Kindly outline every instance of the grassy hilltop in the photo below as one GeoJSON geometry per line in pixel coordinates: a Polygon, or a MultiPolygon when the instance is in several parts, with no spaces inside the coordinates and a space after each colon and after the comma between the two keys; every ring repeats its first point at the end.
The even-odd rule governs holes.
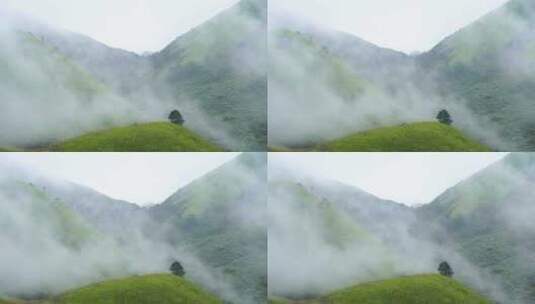
{"type": "Polygon", "coordinates": [[[388,304],[392,303],[399,304],[425,304],[429,303],[438,304],[490,304],[491,302],[481,296],[463,285],[457,281],[443,276],[430,274],[428,275],[416,275],[381,281],[366,283],[358,285],[334,292],[321,298],[294,302],[280,299],[270,300],[270,304],[289,304],[293,303],[310,304],[388,304]]]}
{"type": "Polygon", "coordinates": [[[422,122],[418,123],[406,124],[390,127],[385,127],[357,133],[320,145],[315,150],[324,151],[342,152],[359,151],[365,152],[382,151],[386,152],[393,151],[409,151],[446,152],[455,151],[486,152],[491,150],[489,148],[467,137],[456,128],[436,122],[422,122]]]}
{"type": "Polygon", "coordinates": [[[219,304],[223,303],[214,296],[198,287],[192,283],[182,278],[168,274],[151,274],[101,282],[93,284],[77,289],[72,290],[56,297],[44,300],[27,302],[13,300],[9,302],[4,300],[0,300],[0,304],[24,304],[28,303],[41,304],[114,304],[118,303],[139,304],[151,304],[155,303],[178,304],[198,303],[209,304],[219,304]]]}
{"type": "Polygon", "coordinates": [[[67,140],[61,143],[52,145],[50,149],[54,151],[90,151],[109,152],[130,151],[134,152],[155,151],[171,152],[178,151],[186,151],[190,152],[199,151],[222,151],[222,149],[202,138],[198,135],[184,127],[165,122],[157,122],[153,123],[137,124],[125,127],[118,127],[91,133],[67,140]]]}

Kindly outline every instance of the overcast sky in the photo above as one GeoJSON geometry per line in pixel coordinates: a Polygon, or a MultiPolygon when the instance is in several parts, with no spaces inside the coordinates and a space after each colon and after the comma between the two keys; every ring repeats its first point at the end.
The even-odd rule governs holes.
{"type": "Polygon", "coordinates": [[[314,23],[354,34],[372,43],[408,53],[415,51],[425,51],[430,49],[444,38],[508,1],[506,0],[389,0],[270,0],[270,12],[277,14],[284,10],[314,23]]]}
{"type": "Polygon", "coordinates": [[[416,205],[428,203],[444,191],[449,188],[487,166],[504,157],[508,153],[271,153],[269,157],[270,168],[286,168],[303,174],[341,182],[346,184],[355,186],[378,197],[392,200],[409,205],[416,205]]]}
{"type": "Polygon", "coordinates": [[[238,0],[86,0],[2,0],[0,5],[6,5],[10,9],[36,18],[48,24],[72,31],[84,34],[112,46],[140,53],[147,51],[159,51],[178,36],[214,16],[219,12],[235,4],[238,0]]]}
{"type": "Polygon", "coordinates": [[[1,153],[0,158],[0,163],[11,163],[15,166],[19,165],[33,173],[77,183],[91,188],[116,199],[120,199],[141,205],[160,203],[184,185],[220,166],[238,155],[240,153],[1,153]]]}

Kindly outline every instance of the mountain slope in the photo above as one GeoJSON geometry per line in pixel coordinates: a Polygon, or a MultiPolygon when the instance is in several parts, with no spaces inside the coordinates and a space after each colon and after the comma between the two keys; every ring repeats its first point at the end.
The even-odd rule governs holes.
{"type": "Polygon", "coordinates": [[[410,259],[403,259],[415,247],[421,248],[428,245],[407,240],[405,227],[412,221],[412,210],[397,203],[382,200],[355,188],[332,182],[308,180],[297,180],[282,177],[270,176],[268,213],[270,218],[268,255],[269,265],[269,296],[293,298],[316,297],[355,282],[361,282],[385,278],[415,271],[427,263],[427,253],[422,253],[419,261],[413,264],[410,259]]]}
{"type": "Polygon", "coordinates": [[[535,139],[532,134],[535,127],[532,118],[535,114],[535,109],[530,101],[535,97],[531,88],[535,83],[534,47],[533,43],[535,19],[535,10],[532,2],[523,0],[511,0],[507,4],[447,38],[429,52],[421,55],[418,59],[423,67],[432,75],[436,75],[436,81],[441,84],[442,91],[452,93],[458,98],[463,99],[469,109],[481,120],[489,121],[490,126],[498,131],[501,138],[510,140],[508,150],[532,150],[535,145],[535,139]]]}
{"type": "Polygon", "coordinates": [[[27,22],[26,25],[21,26],[32,33],[41,40],[52,47],[57,51],[82,67],[100,81],[105,83],[119,93],[129,97],[134,97],[132,94],[135,88],[145,81],[152,71],[152,67],[149,57],[143,56],[123,50],[106,46],[106,45],[84,35],[62,30],[52,28],[46,25],[35,22],[27,22]]]}
{"type": "Polygon", "coordinates": [[[535,178],[535,160],[531,154],[512,154],[500,162],[491,166],[445,192],[430,204],[422,207],[418,210],[427,231],[432,231],[437,241],[450,243],[469,261],[494,277],[504,290],[509,303],[531,303],[534,299],[533,287],[535,280],[534,256],[530,254],[535,248],[535,228],[528,219],[535,215],[535,210],[530,199],[535,178]]]}
{"type": "MultiPolygon", "coordinates": [[[[91,224],[70,209],[66,203],[51,196],[34,184],[16,181],[1,181],[0,186],[0,205],[3,211],[0,215],[0,226],[2,230],[0,237],[3,244],[9,244],[0,253],[0,259],[4,262],[0,274],[0,290],[5,294],[18,297],[31,298],[41,294],[49,294],[58,292],[58,285],[69,287],[74,287],[77,281],[85,281],[74,271],[65,270],[61,264],[70,262],[71,258],[78,252],[93,246],[98,246],[99,233],[91,224]],[[13,278],[20,278],[20,273],[29,273],[35,266],[47,272],[39,276],[28,277],[17,284],[12,283],[13,278]],[[58,261],[54,254],[64,257],[62,261],[58,261]],[[59,272],[63,272],[63,277],[54,279],[59,272]],[[23,260],[27,261],[22,265],[18,262],[23,260]],[[11,261],[8,265],[3,261],[11,261]]],[[[91,267],[104,268],[107,262],[91,262],[91,267]]],[[[110,267],[109,271],[114,272],[110,267]]]]}
{"type": "MultiPolygon", "coordinates": [[[[312,300],[299,301],[298,303],[320,303],[343,304],[357,303],[362,304],[378,304],[397,303],[395,304],[442,303],[459,304],[463,303],[478,304],[490,304],[491,302],[458,282],[454,280],[438,275],[420,275],[416,276],[404,277],[388,280],[361,284],[356,286],[337,291],[318,299],[312,300]]],[[[294,303],[290,301],[275,301],[272,303],[294,303]]]]}
{"type": "Polygon", "coordinates": [[[212,295],[203,290],[187,280],[171,275],[163,274],[137,276],[124,279],[101,282],[74,290],[67,292],[49,302],[56,304],[94,304],[117,303],[145,304],[154,303],[167,303],[172,304],[199,303],[214,304],[223,302],[212,295]]]}
{"type": "Polygon", "coordinates": [[[267,239],[265,219],[266,193],[266,170],[267,156],[263,153],[246,153],[181,189],[161,204],[151,208],[149,212],[162,229],[161,233],[167,241],[181,248],[185,248],[197,255],[206,266],[222,273],[222,280],[228,281],[239,297],[238,303],[260,303],[265,302],[267,283],[266,264],[267,239]]]}
{"type": "Polygon", "coordinates": [[[99,126],[112,126],[130,121],[136,114],[128,109],[125,101],[116,95],[105,85],[77,64],[60,53],[34,34],[8,29],[1,30],[0,35],[7,45],[0,52],[0,96],[4,107],[0,117],[0,127],[11,132],[2,132],[0,140],[4,145],[21,147],[34,146],[71,136],[75,136],[99,126]]]}
{"type": "Polygon", "coordinates": [[[266,22],[267,4],[266,0],[242,0],[233,7],[178,38],[164,49],[151,57],[155,70],[153,80],[157,92],[170,95],[176,100],[190,100],[233,139],[237,151],[265,151],[267,124],[266,120],[267,78],[266,22]]]}

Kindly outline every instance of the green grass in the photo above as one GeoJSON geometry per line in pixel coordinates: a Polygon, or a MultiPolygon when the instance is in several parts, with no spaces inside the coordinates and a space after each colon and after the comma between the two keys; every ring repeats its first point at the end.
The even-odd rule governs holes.
{"type": "Polygon", "coordinates": [[[64,152],[141,152],[177,152],[181,151],[194,152],[205,152],[222,151],[223,149],[212,144],[186,128],[166,122],[153,122],[155,123],[137,124],[125,127],[119,127],[87,134],[51,146],[49,149],[53,151],[64,152]]]}
{"type": "Polygon", "coordinates": [[[18,152],[20,151],[14,148],[10,148],[0,147],[0,152],[18,152]]]}
{"type": "MultiPolygon", "coordinates": [[[[480,295],[464,286],[460,283],[453,279],[438,275],[431,274],[429,275],[420,275],[403,277],[387,280],[367,283],[344,289],[318,299],[295,302],[303,304],[414,304],[490,304],[491,302],[480,295]]],[[[294,303],[290,301],[286,302],[280,300],[272,301],[273,304],[294,303]]]]}
{"type": "Polygon", "coordinates": [[[349,152],[353,151],[366,152],[404,152],[415,151],[438,152],[452,152],[459,151],[468,152],[485,151],[483,152],[491,151],[491,149],[468,138],[455,128],[436,122],[418,122],[420,123],[405,124],[397,126],[380,128],[354,134],[346,137],[319,145],[313,150],[335,152],[349,152]]]}
{"type": "Polygon", "coordinates": [[[114,304],[118,303],[141,304],[166,303],[167,304],[178,304],[201,303],[210,304],[223,303],[217,298],[184,279],[168,274],[155,274],[151,275],[137,276],[128,278],[101,282],[68,292],[51,301],[51,303],[58,304],[114,304]]]}

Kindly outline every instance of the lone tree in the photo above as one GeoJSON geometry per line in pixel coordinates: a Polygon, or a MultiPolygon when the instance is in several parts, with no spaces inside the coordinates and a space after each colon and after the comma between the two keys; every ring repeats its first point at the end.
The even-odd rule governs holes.
{"type": "Polygon", "coordinates": [[[447,110],[443,109],[438,114],[436,118],[440,123],[448,125],[451,125],[452,123],[453,122],[449,113],[447,110]]]}
{"type": "Polygon", "coordinates": [[[171,123],[179,125],[183,125],[185,121],[182,116],[180,112],[177,110],[173,110],[169,115],[169,117],[168,117],[171,122],[171,123]]]}
{"type": "Polygon", "coordinates": [[[177,276],[182,277],[185,275],[185,271],[182,265],[178,261],[174,261],[170,267],[170,270],[173,274],[177,276]]]}
{"type": "Polygon", "coordinates": [[[448,277],[452,277],[454,273],[448,262],[444,261],[439,264],[438,270],[441,275],[448,277]]]}

